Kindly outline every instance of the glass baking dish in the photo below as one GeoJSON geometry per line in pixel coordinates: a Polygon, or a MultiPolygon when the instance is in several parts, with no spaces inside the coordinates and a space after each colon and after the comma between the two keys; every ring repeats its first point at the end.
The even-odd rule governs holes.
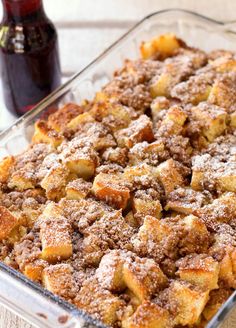
{"type": "MultiPolygon", "coordinates": [[[[217,48],[221,48],[236,51],[236,33],[229,27],[234,24],[227,24],[204,17],[192,12],[175,9],[156,12],[143,19],[83,70],[75,75],[66,83],[45,99],[32,111],[21,118],[10,128],[0,134],[0,157],[21,152],[29,144],[34,129],[33,125],[37,118],[44,116],[52,110],[68,102],[75,102],[79,103],[84,99],[92,99],[96,91],[109,81],[114,70],[122,66],[124,59],[129,58],[134,59],[139,56],[139,46],[141,41],[149,39],[155,35],[168,32],[173,32],[179,37],[184,39],[189,45],[198,47],[207,51],[217,48]]],[[[90,316],[29,280],[20,273],[0,262],[0,303],[36,326],[53,328],[58,327],[72,328],[77,327],[104,327],[101,323],[93,320],[90,316]]],[[[207,326],[209,328],[221,327],[224,320],[236,304],[236,293],[235,291],[207,326]]]]}

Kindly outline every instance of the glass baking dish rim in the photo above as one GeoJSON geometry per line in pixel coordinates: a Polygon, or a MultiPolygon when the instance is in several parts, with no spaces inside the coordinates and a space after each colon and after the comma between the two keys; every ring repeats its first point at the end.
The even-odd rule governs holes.
{"type": "MultiPolygon", "coordinates": [[[[177,8],[171,8],[153,12],[146,16],[138,22],[107,48],[98,56],[81,70],[73,75],[67,82],[63,84],[40,102],[29,112],[20,118],[11,126],[2,132],[0,134],[0,141],[10,133],[14,128],[14,131],[17,127],[35,117],[51,103],[66,92],[75,81],[90,69],[98,62],[108,55],[122,41],[146,21],[150,19],[154,16],[172,12],[182,13],[212,24],[217,25],[222,27],[222,32],[229,32],[236,35],[236,31],[232,30],[231,27],[234,23],[234,21],[229,21],[225,22],[211,18],[196,12],[189,10],[177,8]]],[[[2,262],[0,262],[0,270],[7,274],[30,289],[46,298],[48,300],[53,302],[61,307],[61,308],[70,312],[72,316],[83,318],[88,323],[101,328],[107,327],[92,317],[86,312],[78,308],[61,298],[48,291],[40,285],[32,281],[20,272],[8,266],[2,262]]],[[[212,319],[207,325],[207,328],[217,328],[219,324],[223,321],[236,304],[236,292],[235,290],[225,303],[221,307],[212,319]]]]}

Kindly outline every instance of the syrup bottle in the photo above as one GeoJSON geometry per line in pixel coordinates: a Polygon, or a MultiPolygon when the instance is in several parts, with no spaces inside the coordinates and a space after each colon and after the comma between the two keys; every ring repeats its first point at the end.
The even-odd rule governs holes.
{"type": "Polygon", "coordinates": [[[0,25],[0,61],[1,77],[5,102],[8,110],[17,116],[21,116],[36,105],[36,104],[61,84],[61,75],[58,51],[57,33],[53,24],[47,17],[43,8],[42,0],[2,0],[4,12],[3,19],[0,25]]]}

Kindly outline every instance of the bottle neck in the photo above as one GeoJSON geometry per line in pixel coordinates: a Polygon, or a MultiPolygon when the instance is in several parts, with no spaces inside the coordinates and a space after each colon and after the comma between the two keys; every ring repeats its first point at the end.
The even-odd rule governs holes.
{"type": "Polygon", "coordinates": [[[4,12],[4,19],[5,19],[18,22],[26,20],[33,17],[36,19],[40,17],[45,16],[42,0],[2,0],[4,12]]]}

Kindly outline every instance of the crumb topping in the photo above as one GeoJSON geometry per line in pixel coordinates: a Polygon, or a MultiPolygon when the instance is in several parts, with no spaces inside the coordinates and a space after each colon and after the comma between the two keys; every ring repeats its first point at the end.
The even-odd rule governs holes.
{"type": "Polygon", "coordinates": [[[125,60],[123,67],[115,71],[113,78],[91,101],[84,100],[82,104],[67,103],[45,120],[36,122],[34,135],[28,149],[19,155],[6,157],[0,163],[0,260],[74,305],[84,310],[108,326],[116,328],[149,327],[202,327],[226,300],[236,288],[236,131],[236,58],[233,52],[218,49],[207,53],[199,49],[189,47],[181,40],[169,33],[141,44],[141,58],[136,60],[125,60]]]}

